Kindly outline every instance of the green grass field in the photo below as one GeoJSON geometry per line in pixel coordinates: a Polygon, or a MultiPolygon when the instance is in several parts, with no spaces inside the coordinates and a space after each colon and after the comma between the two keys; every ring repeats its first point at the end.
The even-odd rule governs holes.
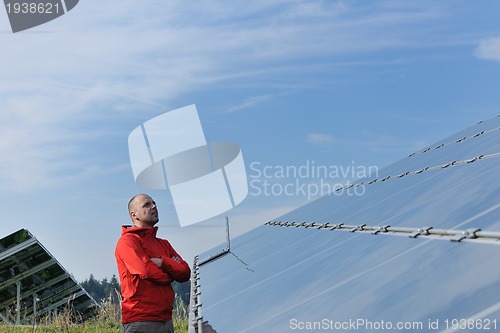
{"type": "MultiPolygon", "coordinates": [[[[120,333],[120,324],[110,323],[91,322],[83,324],[75,324],[68,326],[61,326],[56,324],[40,325],[35,327],[25,326],[13,326],[0,324],[0,333],[31,333],[36,332],[59,333],[120,333]]],[[[187,320],[181,320],[174,323],[176,333],[188,333],[188,324],[187,320]]]]}
{"type": "MultiPolygon", "coordinates": [[[[64,311],[51,318],[47,318],[41,319],[37,325],[30,326],[26,325],[21,326],[9,325],[0,323],[0,333],[36,333],[34,332],[47,333],[120,333],[120,311],[119,306],[108,301],[101,304],[102,306],[98,314],[94,319],[81,323],[75,322],[75,318],[71,315],[71,311],[64,311]]],[[[173,316],[174,328],[176,333],[188,333],[188,312],[187,307],[182,301],[176,304],[173,316]]]]}

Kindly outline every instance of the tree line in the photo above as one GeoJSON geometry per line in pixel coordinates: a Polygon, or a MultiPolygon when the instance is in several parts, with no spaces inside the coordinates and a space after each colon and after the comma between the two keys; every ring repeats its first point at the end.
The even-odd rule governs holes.
{"type": "MultiPolygon", "coordinates": [[[[100,304],[104,301],[111,298],[113,303],[118,303],[121,296],[119,280],[117,278],[114,274],[111,279],[104,278],[101,280],[96,280],[92,273],[89,278],[80,283],[83,288],[100,304]]],[[[181,298],[184,304],[189,304],[190,286],[190,281],[188,281],[183,283],[173,282],[172,285],[177,297],[181,298]]]]}

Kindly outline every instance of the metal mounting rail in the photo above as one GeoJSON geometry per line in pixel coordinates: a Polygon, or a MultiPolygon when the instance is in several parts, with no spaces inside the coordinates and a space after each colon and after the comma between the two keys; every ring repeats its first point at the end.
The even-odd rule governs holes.
{"type": "Polygon", "coordinates": [[[335,189],[334,191],[340,191],[344,189],[349,189],[354,187],[358,187],[383,182],[390,180],[399,179],[410,175],[414,175],[433,170],[442,169],[463,164],[468,164],[472,163],[489,158],[500,157],[500,152],[485,155],[481,155],[468,159],[451,161],[447,163],[430,167],[425,167],[421,169],[417,170],[404,172],[398,175],[392,175],[386,176],[382,178],[378,178],[367,181],[361,181],[361,182],[343,186],[335,189]]]}
{"type": "Polygon", "coordinates": [[[201,295],[201,286],[199,282],[200,278],[198,256],[195,256],[194,260],[192,276],[191,281],[191,310],[193,317],[191,318],[193,327],[195,327],[196,333],[202,333],[203,316],[201,314],[201,307],[202,305],[200,297],[201,295]]]}
{"type": "MultiPolygon", "coordinates": [[[[459,138],[454,140],[454,141],[449,142],[440,144],[434,147],[433,148],[429,147],[417,152],[412,153],[407,157],[411,157],[415,155],[422,154],[428,152],[432,150],[436,150],[449,145],[463,142],[466,140],[473,139],[483,135],[488,134],[494,132],[498,132],[500,129],[500,127],[496,127],[488,130],[484,130],[473,135],[459,138]]],[[[481,120],[478,124],[482,123],[482,121],[481,120]]],[[[500,115],[496,116],[500,118],[500,115]]]]}
{"type": "Polygon", "coordinates": [[[464,230],[457,230],[435,229],[432,227],[414,228],[404,227],[392,227],[388,225],[382,226],[352,225],[347,225],[342,223],[334,224],[330,223],[302,222],[289,222],[269,221],[264,225],[281,227],[304,228],[311,228],[329,230],[329,231],[340,230],[352,232],[362,232],[374,235],[384,234],[391,235],[406,236],[412,238],[426,237],[435,239],[448,240],[454,242],[460,242],[465,241],[486,243],[500,245],[500,232],[490,231],[481,231],[481,229],[475,228],[464,230]]]}

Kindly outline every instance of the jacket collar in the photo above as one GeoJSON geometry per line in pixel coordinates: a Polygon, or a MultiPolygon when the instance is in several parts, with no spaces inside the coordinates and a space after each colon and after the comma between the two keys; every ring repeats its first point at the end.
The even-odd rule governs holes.
{"type": "Polygon", "coordinates": [[[132,225],[123,225],[122,228],[122,235],[127,234],[137,234],[143,237],[156,237],[158,227],[156,226],[152,228],[144,227],[136,227],[132,225]]]}

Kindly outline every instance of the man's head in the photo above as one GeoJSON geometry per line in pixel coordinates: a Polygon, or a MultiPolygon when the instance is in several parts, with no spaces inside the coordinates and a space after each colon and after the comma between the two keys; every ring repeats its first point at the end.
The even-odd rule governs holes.
{"type": "Polygon", "coordinates": [[[129,214],[132,220],[133,224],[137,227],[153,227],[159,220],[157,208],[155,201],[147,194],[138,194],[132,198],[129,202],[128,206],[129,214]]]}

